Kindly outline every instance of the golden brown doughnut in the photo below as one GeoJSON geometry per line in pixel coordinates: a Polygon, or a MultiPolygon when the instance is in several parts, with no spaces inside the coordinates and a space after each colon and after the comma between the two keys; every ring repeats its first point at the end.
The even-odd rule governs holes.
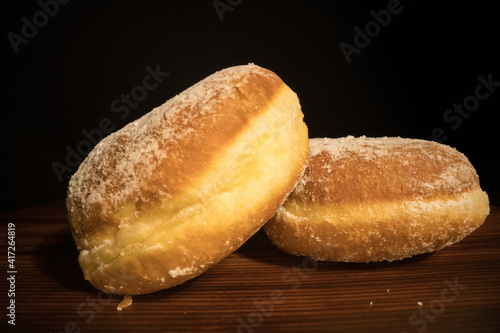
{"type": "Polygon", "coordinates": [[[251,64],[228,68],[206,78],[142,117],[102,140],[87,157],[69,182],[67,204],[71,230],[80,253],[79,262],[86,279],[98,289],[115,294],[144,294],[171,287],[199,275],[239,247],[271,217],[300,179],[306,167],[309,151],[307,130],[296,94],[274,73],[258,66],[251,64]]]}
{"type": "Polygon", "coordinates": [[[336,139],[310,139],[310,161],[303,178],[286,201],[264,228],[271,241],[285,252],[321,260],[353,262],[391,261],[438,250],[459,241],[481,225],[489,213],[488,195],[481,190],[477,173],[466,157],[455,149],[445,145],[423,140],[384,137],[380,138],[350,137],[336,139]]]}

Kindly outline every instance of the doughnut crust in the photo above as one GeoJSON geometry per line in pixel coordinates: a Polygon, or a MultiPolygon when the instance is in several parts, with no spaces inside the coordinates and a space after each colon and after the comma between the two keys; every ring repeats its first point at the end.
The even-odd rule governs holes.
{"type": "Polygon", "coordinates": [[[85,277],[96,288],[112,294],[132,295],[149,293],[179,284],[202,273],[239,247],[271,217],[300,179],[306,167],[309,153],[308,134],[297,96],[275,73],[252,64],[228,68],[211,75],[125,127],[103,139],[88,156],[70,180],[66,202],[71,230],[79,251],[79,262],[85,277]]]}
{"type": "Polygon", "coordinates": [[[482,224],[489,213],[489,203],[487,194],[481,190],[477,173],[466,157],[455,149],[442,144],[422,140],[384,137],[380,138],[350,137],[335,139],[310,139],[310,161],[303,178],[286,201],[264,228],[269,238],[277,247],[290,254],[310,257],[317,260],[352,262],[392,261],[439,250],[461,240],[482,224]]]}

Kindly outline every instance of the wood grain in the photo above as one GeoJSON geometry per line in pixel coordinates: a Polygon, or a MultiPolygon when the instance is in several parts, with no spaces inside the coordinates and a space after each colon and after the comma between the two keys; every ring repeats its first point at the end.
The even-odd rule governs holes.
{"type": "Polygon", "coordinates": [[[67,223],[63,200],[0,216],[1,279],[2,311],[0,332],[269,332],[500,332],[500,208],[494,207],[483,226],[461,242],[438,252],[391,263],[358,264],[315,262],[305,258],[288,255],[275,248],[261,231],[234,253],[206,273],[179,286],[149,295],[135,296],[133,305],[119,313],[116,308],[122,297],[108,295],[98,291],[84,280],[76,259],[77,253],[67,223]],[[7,247],[5,235],[8,223],[16,223],[16,327],[7,324],[7,247]]]}

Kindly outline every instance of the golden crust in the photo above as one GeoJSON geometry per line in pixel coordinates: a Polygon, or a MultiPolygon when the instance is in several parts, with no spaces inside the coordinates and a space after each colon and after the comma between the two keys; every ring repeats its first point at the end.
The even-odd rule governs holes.
{"type": "Polygon", "coordinates": [[[79,261],[86,278],[97,288],[115,294],[140,294],[168,288],[200,274],[229,254],[260,228],[281,204],[301,177],[306,165],[309,151],[307,133],[297,96],[272,72],[252,64],[229,68],[211,75],[141,118],[101,141],[89,155],[69,182],[67,203],[70,225],[80,253],[79,261]],[[288,159],[282,159],[283,152],[288,159]]]}
{"type": "Polygon", "coordinates": [[[284,204],[265,226],[266,232],[273,243],[288,253],[307,256],[321,260],[363,262],[403,259],[417,254],[435,251],[459,241],[482,224],[489,212],[488,197],[480,188],[477,173],[465,156],[451,147],[428,141],[397,138],[384,138],[349,137],[338,139],[310,139],[311,154],[310,161],[303,178],[284,204]]]}
{"type": "Polygon", "coordinates": [[[455,149],[435,142],[414,139],[386,138],[347,137],[338,139],[315,139],[311,141],[311,162],[304,175],[304,183],[292,196],[306,200],[336,203],[353,203],[374,201],[407,200],[432,197],[436,195],[453,195],[475,188],[479,183],[478,177],[474,169],[466,157],[455,149]]]}

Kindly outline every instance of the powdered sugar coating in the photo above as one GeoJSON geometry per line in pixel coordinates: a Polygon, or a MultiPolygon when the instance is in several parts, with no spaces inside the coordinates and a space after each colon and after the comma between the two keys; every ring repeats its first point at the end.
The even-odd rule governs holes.
{"type": "MultiPolygon", "coordinates": [[[[177,152],[170,152],[197,134],[195,133],[217,121],[218,107],[229,99],[238,99],[238,87],[247,83],[248,78],[256,75],[277,78],[273,73],[253,64],[231,67],[215,73],[204,79],[145,115],[105,138],[93,149],[70,180],[68,190],[68,207],[71,213],[77,203],[80,212],[88,212],[95,215],[111,214],[117,211],[128,198],[135,197],[142,202],[147,202],[152,197],[140,195],[141,189],[153,175],[158,166],[168,158],[172,160],[181,160],[186,158],[177,152]],[[116,155],[121,156],[117,160],[116,155]]],[[[156,184],[154,196],[165,198],[171,196],[169,184],[156,184]]]]}
{"type": "Polygon", "coordinates": [[[445,145],[429,141],[396,137],[386,137],[372,138],[364,136],[358,137],[350,136],[336,139],[322,138],[310,139],[310,164],[301,182],[293,194],[314,201],[316,198],[323,201],[340,202],[353,202],[363,200],[420,199],[440,194],[454,195],[475,187],[479,184],[476,172],[466,157],[455,149],[445,145]]]}

